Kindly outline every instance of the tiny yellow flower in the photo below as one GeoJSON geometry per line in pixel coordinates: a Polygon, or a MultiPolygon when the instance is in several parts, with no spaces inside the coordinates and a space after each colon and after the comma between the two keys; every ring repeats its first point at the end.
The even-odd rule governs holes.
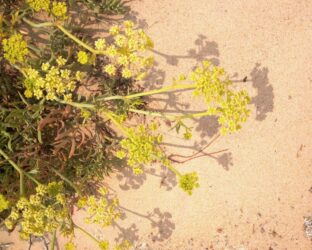
{"type": "Polygon", "coordinates": [[[47,71],[49,70],[50,66],[51,65],[47,62],[48,63],[44,63],[41,65],[41,69],[46,72],[47,71]]]}
{"type": "Polygon", "coordinates": [[[188,131],[183,134],[184,139],[188,140],[192,138],[192,134],[188,131]]]}
{"type": "Polygon", "coordinates": [[[186,76],[182,74],[183,75],[180,75],[178,79],[179,81],[183,81],[186,80],[186,76]]]}
{"type": "Polygon", "coordinates": [[[9,203],[6,199],[1,193],[0,196],[0,212],[1,212],[9,208],[9,203]]]}
{"type": "Polygon", "coordinates": [[[109,242],[107,241],[100,241],[99,244],[99,248],[102,250],[109,250],[109,242]]]}
{"type": "Polygon", "coordinates": [[[73,101],[72,100],[72,94],[71,93],[69,94],[65,94],[64,97],[64,101],[69,102],[73,101]]]}
{"type": "Polygon", "coordinates": [[[125,66],[129,64],[129,60],[128,60],[127,56],[122,56],[118,58],[117,61],[119,64],[125,66]]]}
{"type": "Polygon", "coordinates": [[[67,60],[61,56],[59,56],[56,61],[59,67],[60,66],[61,67],[65,65],[67,60]]]}
{"type": "Polygon", "coordinates": [[[75,75],[75,77],[77,81],[81,81],[83,78],[85,74],[83,72],[79,71],[77,71],[75,75]]]}
{"type": "Polygon", "coordinates": [[[141,72],[143,73],[139,73],[136,78],[136,80],[138,80],[139,81],[144,79],[147,75],[147,73],[145,72],[141,72]]]}
{"type": "Polygon", "coordinates": [[[43,93],[42,90],[38,89],[35,89],[34,91],[34,95],[37,99],[41,99],[43,97],[43,93]]]}
{"type": "Polygon", "coordinates": [[[134,27],[134,23],[132,21],[126,20],[128,21],[124,21],[123,24],[125,28],[133,28],[134,27]]]}
{"type": "Polygon", "coordinates": [[[125,158],[126,154],[125,152],[120,150],[121,151],[117,151],[115,155],[117,158],[121,159],[125,158]]]}
{"type": "Polygon", "coordinates": [[[150,130],[155,131],[159,128],[158,127],[157,123],[153,122],[149,125],[150,130]]]}
{"type": "Polygon", "coordinates": [[[77,203],[77,207],[80,208],[82,208],[86,206],[87,204],[87,197],[83,197],[79,199],[77,203]]]}
{"type": "Polygon", "coordinates": [[[132,76],[132,72],[128,69],[123,69],[122,72],[122,76],[127,79],[131,78],[132,76]]]}
{"type": "Polygon", "coordinates": [[[120,29],[117,25],[113,25],[109,30],[109,34],[114,36],[118,34],[119,34],[120,30],[120,29]]]}
{"type": "Polygon", "coordinates": [[[41,198],[39,196],[35,195],[30,195],[29,202],[31,203],[29,204],[36,205],[40,204],[41,200],[41,198]]]}
{"type": "Polygon", "coordinates": [[[109,46],[106,50],[107,51],[105,51],[108,56],[116,56],[117,54],[117,50],[115,46],[113,45],[109,46]]]}
{"type": "Polygon", "coordinates": [[[16,221],[19,217],[19,213],[14,209],[12,209],[10,216],[9,214],[10,219],[13,219],[11,220],[16,221]]]}
{"type": "Polygon", "coordinates": [[[12,230],[13,229],[13,225],[14,225],[12,221],[13,220],[7,219],[6,219],[4,223],[8,230],[12,230]]]}
{"type": "Polygon", "coordinates": [[[24,92],[25,97],[27,98],[31,98],[33,96],[32,92],[28,89],[27,88],[24,92]]]}
{"type": "Polygon", "coordinates": [[[108,194],[108,189],[106,187],[103,187],[99,188],[98,192],[103,196],[104,196],[108,194]]]}
{"type": "Polygon", "coordinates": [[[67,69],[63,70],[61,70],[60,73],[61,73],[61,77],[67,80],[70,78],[70,74],[71,72],[67,69]]]}
{"type": "Polygon", "coordinates": [[[116,74],[116,67],[114,65],[110,64],[109,64],[105,66],[104,69],[104,70],[108,75],[113,76],[116,74]]]}
{"type": "Polygon", "coordinates": [[[21,198],[20,198],[16,204],[16,207],[21,210],[24,209],[24,208],[28,203],[27,199],[23,197],[21,198]]]}
{"type": "Polygon", "coordinates": [[[126,28],[125,30],[125,34],[129,37],[133,36],[135,34],[133,29],[131,28],[126,28]]]}
{"type": "Polygon", "coordinates": [[[138,62],[140,59],[140,57],[134,54],[130,54],[128,57],[128,60],[132,63],[138,62]]]}
{"type": "Polygon", "coordinates": [[[88,55],[85,51],[79,51],[77,57],[77,61],[81,64],[87,64],[89,60],[88,55]]]}
{"type": "Polygon", "coordinates": [[[132,170],[135,175],[139,175],[144,173],[143,172],[142,168],[138,167],[134,167],[132,170]]]}
{"type": "Polygon", "coordinates": [[[142,61],[142,65],[145,67],[149,68],[153,66],[154,62],[154,58],[152,57],[148,57],[146,58],[142,61]]]}
{"type": "Polygon", "coordinates": [[[97,50],[102,50],[106,47],[106,43],[105,39],[101,38],[102,39],[97,39],[99,40],[95,41],[95,46],[97,50]]]}
{"type": "Polygon", "coordinates": [[[74,243],[72,242],[67,242],[65,245],[65,250],[76,250],[76,247],[74,243]]]}
{"type": "Polygon", "coordinates": [[[57,201],[58,202],[63,205],[67,204],[66,203],[65,197],[64,194],[59,193],[59,194],[56,195],[56,199],[57,201]]]}
{"type": "Polygon", "coordinates": [[[85,119],[87,119],[91,117],[91,115],[90,111],[86,110],[87,109],[82,109],[81,112],[82,117],[85,119]]]}
{"type": "Polygon", "coordinates": [[[41,184],[36,187],[36,191],[38,195],[43,196],[46,194],[47,190],[46,186],[45,186],[41,184]]]}
{"type": "Polygon", "coordinates": [[[28,240],[30,236],[30,234],[25,232],[21,232],[20,234],[20,238],[24,240],[28,240]]]}
{"type": "Polygon", "coordinates": [[[56,99],[56,95],[52,92],[50,92],[46,95],[46,99],[49,100],[55,100],[56,99]]]}

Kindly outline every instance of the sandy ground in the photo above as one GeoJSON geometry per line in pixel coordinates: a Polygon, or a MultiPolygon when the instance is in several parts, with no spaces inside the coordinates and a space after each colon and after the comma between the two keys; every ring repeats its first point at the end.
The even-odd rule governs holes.
{"type": "MultiPolygon", "coordinates": [[[[183,171],[198,171],[201,186],[190,198],[178,188],[174,177],[154,165],[145,175],[137,178],[125,171],[113,175],[107,182],[118,196],[125,212],[124,219],[116,223],[112,229],[101,230],[93,226],[88,227],[93,234],[100,238],[108,238],[112,241],[125,238],[135,242],[136,249],[186,249],[190,250],[213,249],[280,249],[299,250],[312,249],[312,243],[304,236],[303,219],[312,213],[312,195],[309,191],[312,185],[312,103],[311,99],[312,93],[312,2],[307,0],[278,0],[274,1],[256,0],[243,1],[190,0],[143,0],[130,3],[140,26],[144,27],[155,43],[155,56],[157,64],[150,79],[149,86],[159,86],[170,83],[172,77],[180,73],[187,73],[203,59],[209,59],[225,68],[238,85],[247,87],[252,98],[252,116],[239,133],[217,139],[204,151],[208,153],[226,149],[228,151],[198,158],[176,166],[183,171]],[[241,82],[246,76],[247,82],[241,82]]],[[[189,122],[194,128],[195,133],[192,141],[186,142],[164,126],[169,154],[190,155],[216,137],[217,125],[215,119],[203,119],[189,122]]],[[[158,96],[154,101],[153,107],[163,108],[169,111],[175,109],[202,110],[204,105],[191,103],[190,93],[184,92],[173,95],[158,96]]],[[[78,249],[96,249],[94,244],[77,233],[78,249]]],[[[0,242],[16,241],[17,235],[0,233],[0,242]]],[[[14,246],[10,249],[27,249],[27,243],[14,246]]],[[[81,213],[76,213],[76,221],[82,223],[81,213]]]]}

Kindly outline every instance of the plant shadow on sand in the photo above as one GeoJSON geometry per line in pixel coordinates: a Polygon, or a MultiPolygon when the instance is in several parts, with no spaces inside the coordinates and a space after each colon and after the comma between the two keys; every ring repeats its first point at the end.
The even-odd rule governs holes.
{"type": "MultiPolygon", "coordinates": [[[[141,218],[145,219],[150,222],[152,230],[148,237],[154,242],[157,241],[163,241],[167,239],[171,236],[174,229],[175,229],[175,225],[172,221],[172,217],[171,213],[167,212],[163,212],[158,208],[154,208],[152,212],[148,212],[145,214],[140,213],[121,206],[120,207],[123,213],[122,219],[126,219],[128,213],[135,215],[141,218]]],[[[123,240],[128,240],[132,242],[135,242],[139,240],[139,231],[135,222],[128,227],[124,227],[120,226],[117,222],[114,222],[113,225],[115,227],[119,230],[119,235],[115,238],[116,242],[120,242],[123,240]]]]}
{"type": "MultiPolygon", "coordinates": [[[[194,61],[197,63],[199,63],[205,59],[209,59],[214,65],[219,65],[219,58],[218,60],[219,53],[217,43],[213,41],[209,41],[205,35],[199,34],[197,38],[195,39],[194,44],[194,48],[187,50],[185,54],[177,55],[166,54],[160,51],[154,49],[152,51],[154,54],[164,58],[169,65],[178,66],[180,61],[185,59],[194,61]]],[[[156,61],[154,67],[150,70],[149,75],[146,81],[145,87],[152,88],[158,87],[163,84],[166,76],[165,70],[159,69],[159,65],[156,61]]],[[[168,93],[168,100],[171,99],[169,95],[171,93],[168,93]]],[[[173,104],[173,102],[170,103],[173,104]]]]}
{"type": "Polygon", "coordinates": [[[269,82],[269,80],[268,75],[269,71],[267,67],[261,67],[261,63],[257,63],[254,68],[251,72],[250,74],[252,83],[252,85],[256,90],[257,88],[257,95],[253,97],[252,98],[251,103],[255,105],[256,109],[256,120],[261,121],[262,121],[267,117],[267,113],[272,112],[273,112],[274,106],[274,96],[273,87],[269,82]]]}
{"type": "Polygon", "coordinates": [[[167,168],[163,166],[158,166],[155,168],[146,168],[143,174],[137,175],[133,173],[131,168],[130,168],[126,166],[124,167],[119,168],[116,176],[120,183],[119,186],[122,190],[139,189],[144,183],[146,181],[147,175],[151,175],[159,178],[159,187],[162,188],[166,188],[164,189],[168,191],[170,190],[177,185],[176,175],[173,173],[167,168]]]}

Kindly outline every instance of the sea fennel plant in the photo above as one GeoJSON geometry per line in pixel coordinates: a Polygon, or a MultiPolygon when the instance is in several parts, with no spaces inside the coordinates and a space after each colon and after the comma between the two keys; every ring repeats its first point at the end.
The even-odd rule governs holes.
{"type": "MultiPolygon", "coordinates": [[[[153,45],[151,38],[131,21],[109,25],[108,32],[101,37],[93,40],[87,40],[84,33],[74,28],[70,7],[65,1],[35,0],[26,0],[6,7],[9,12],[2,10],[0,22],[1,32],[1,59],[0,63],[1,77],[0,91],[2,102],[0,106],[0,215],[5,226],[11,231],[19,226],[22,239],[28,239],[32,236],[43,236],[48,233],[52,235],[51,250],[55,245],[56,235],[61,234],[70,239],[64,249],[75,249],[74,234],[77,229],[93,240],[100,249],[112,249],[108,242],[99,240],[74,221],[72,217],[73,206],[87,211],[88,215],[85,219],[85,223],[94,223],[106,227],[112,225],[120,217],[121,209],[118,199],[110,194],[107,188],[103,187],[93,191],[87,187],[98,185],[112,169],[125,163],[137,175],[144,173],[146,167],[155,162],[166,167],[176,175],[180,188],[190,195],[199,187],[200,180],[196,172],[181,173],[174,165],[165,152],[163,144],[163,136],[158,128],[157,123],[130,125],[129,121],[133,115],[153,117],[170,121],[177,132],[181,126],[185,128],[184,139],[192,139],[192,130],[183,124],[186,119],[215,115],[220,125],[220,133],[224,135],[238,131],[249,116],[248,104],[250,100],[246,90],[236,90],[223,68],[216,66],[205,60],[187,75],[181,75],[170,84],[157,89],[147,90],[138,87],[138,83],[147,77],[150,69],[153,65],[152,49],[153,45]],[[190,90],[194,99],[202,98],[207,106],[205,111],[187,114],[173,114],[148,110],[145,97],[179,90],[190,90]],[[47,41],[39,46],[33,35],[37,30],[47,35],[47,41]],[[95,87],[95,91],[82,91],[90,86],[90,81],[95,87]],[[48,20],[40,22],[35,21],[40,14],[48,20]]],[[[131,244],[127,240],[118,243],[113,249],[129,249],[131,244]]],[[[121,1],[106,1],[107,8],[122,8],[121,1]]],[[[77,1],[77,5],[84,4],[93,8],[95,1],[77,1]]]]}

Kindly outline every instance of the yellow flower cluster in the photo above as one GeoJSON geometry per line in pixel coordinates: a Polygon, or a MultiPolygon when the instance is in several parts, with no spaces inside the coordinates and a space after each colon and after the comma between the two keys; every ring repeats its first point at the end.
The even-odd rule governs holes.
{"type": "Polygon", "coordinates": [[[34,10],[37,12],[38,12],[42,10],[49,11],[50,4],[50,0],[26,0],[27,4],[34,10]]]}
{"type": "Polygon", "coordinates": [[[228,88],[232,83],[228,78],[223,68],[212,65],[212,63],[208,61],[202,61],[202,67],[198,67],[192,72],[190,76],[190,80],[196,82],[196,88],[194,92],[195,97],[200,95],[204,97],[207,104],[211,104],[213,102],[218,102],[223,99],[225,94],[228,90],[228,88]]]}
{"type": "Polygon", "coordinates": [[[85,222],[88,223],[95,223],[100,225],[104,227],[106,227],[112,224],[113,220],[117,219],[120,217],[120,213],[118,209],[119,202],[117,198],[114,198],[110,200],[107,198],[108,192],[109,191],[105,188],[100,188],[99,191],[100,197],[98,197],[98,198],[93,195],[86,197],[81,198],[78,202],[78,204],[77,204],[79,208],[85,208],[89,215],[89,217],[85,218],[85,222]]]}
{"type": "Polygon", "coordinates": [[[142,29],[134,29],[134,23],[130,21],[125,21],[122,26],[115,25],[110,28],[109,33],[114,37],[114,43],[109,45],[103,38],[96,40],[95,45],[96,49],[102,51],[104,55],[108,56],[111,63],[105,66],[103,70],[110,76],[115,76],[120,69],[122,77],[127,79],[134,78],[138,80],[142,80],[147,74],[146,71],[153,66],[153,57],[147,57],[140,55],[142,53],[148,50],[153,48],[153,42],[142,29]]]}
{"type": "Polygon", "coordinates": [[[57,2],[53,1],[52,3],[52,7],[51,11],[52,15],[56,17],[57,18],[62,19],[66,19],[67,15],[66,17],[67,11],[67,6],[65,2],[57,2]]]}
{"type": "Polygon", "coordinates": [[[50,15],[50,13],[55,17],[59,19],[63,20],[67,18],[67,6],[65,2],[62,2],[52,1],[52,7],[51,5],[51,2],[50,0],[26,0],[27,3],[34,11],[38,12],[42,10],[43,10],[49,13],[50,15]],[[51,9],[50,10],[50,6],[51,6],[51,9]]]}
{"type": "Polygon", "coordinates": [[[75,75],[73,75],[72,71],[67,69],[62,69],[66,62],[65,58],[59,57],[57,60],[57,66],[52,66],[48,63],[42,63],[41,68],[42,72],[39,71],[30,67],[24,69],[25,80],[24,81],[24,85],[26,89],[24,93],[27,98],[36,97],[34,98],[40,99],[44,97],[48,100],[54,100],[57,98],[61,98],[66,101],[70,101],[72,97],[71,92],[75,89],[76,85],[76,81],[80,81],[83,76],[81,72],[77,71],[75,75]]]}
{"type": "Polygon", "coordinates": [[[109,244],[109,242],[107,241],[100,241],[99,246],[100,249],[103,250],[109,250],[110,249],[109,244]]]}
{"type": "Polygon", "coordinates": [[[29,51],[27,47],[27,43],[24,39],[23,41],[23,36],[20,34],[14,34],[8,39],[3,39],[2,43],[3,47],[4,54],[4,58],[13,64],[17,62],[23,63],[25,61],[25,57],[28,55],[29,51]]]}
{"type": "Polygon", "coordinates": [[[241,123],[246,122],[250,112],[247,108],[247,106],[250,102],[250,98],[246,91],[240,91],[236,93],[228,92],[226,99],[220,102],[220,108],[216,111],[219,116],[218,121],[221,126],[220,131],[221,134],[226,134],[237,131],[237,130],[241,129],[241,123]]]}
{"type": "Polygon", "coordinates": [[[67,242],[64,247],[65,247],[65,250],[76,250],[76,247],[74,243],[72,242],[67,242]]]}
{"type": "Polygon", "coordinates": [[[98,50],[103,50],[106,46],[106,40],[104,39],[97,39],[99,40],[95,41],[95,48],[98,50]]]}
{"type": "Polygon", "coordinates": [[[245,91],[241,91],[237,92],[231,89],[232,82],[230,81],[223,68],[217,67],[213,65],[208,61],[204,61],[201,67],[197,67],[191,74],[189,79],[197,85],[194,91],[194,96],[203,96],[206,102],[209,106],[208,111],[210,115],[215,115],[219,116],[218,120],[221,126],[220,131],[221,134],[225,134],[237,131],[241,128],[241,123],[245,122],[249,115],[249,111],[247,107],[251,99],[245,91]]]}
{"type": "Polygon", "coordinates": [[[198,188],[199,186],[198,180],[198,176],[196,172],[191,172],[193,173],[188,173],[181,176],[180,175],[179,182],[179,186],[186,192],[190,195],[191,195],[194,188],[198,188]]]}
{"type": "Polygon", "coordinates": [[[79,51],[77,55],[77,61],[81,64],[87,64],[89,60],[88,54],[84,51],[79,51]]]}
{"type": "Polygon", "coordinates": [[[5,224],[8,229],[12,229],[16,223],[20,222],[21,227],[20,236],[24,239],[28,239],[30,235],[42,236],[46,233],[54,232],[58,228],[70,220],[69,211],[66,205],[66,200],[62,183],[52,182],[47,185],[41,185],[37,186],[35,195],[30,195],[29,199],[21,198],[16,205],[11,211],[11,213],[5,221],[5,224]]]}
{"type": "Polygon", "coordinates": [[[127,129],[127,138],[124,138],[120,143],[122,149],[116,152],[116,157],[122,159],[127,157],[128,158],[127,162],[129,166],[131,166],[134,173],[139,174],[143,173],[143,166],[157,160],[164,158],[164,154],[158,145],[158,144],[162,142],[162,135],[158,134],[154,135],[149,132],[148,130],[155,131],[157,127],[153,122],[147,130],[144,125],[139,125],[136,130],[132,128],[127,129]]]}
{"type": "Polygon", "coordinates": [[[1,194],[0,195],[0,213],[5,210],[9,208],[9,201],[7,201],[5,197],[1,194]]]}

